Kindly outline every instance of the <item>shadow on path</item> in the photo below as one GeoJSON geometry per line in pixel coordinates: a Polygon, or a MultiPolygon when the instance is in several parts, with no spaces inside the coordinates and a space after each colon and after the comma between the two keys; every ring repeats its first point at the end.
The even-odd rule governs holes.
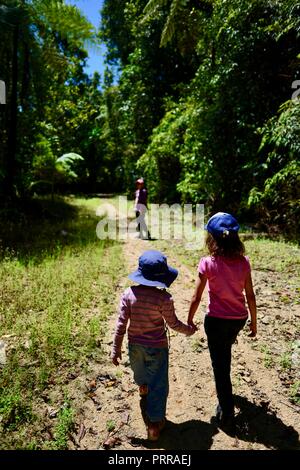
{"type": "Polygon", "coordinates": [[[267,404],[259,406],[251,402],[244,397],[239,396],[235,396],[235,402],[237,407],[239,408],[239,412],[236,418],[236,437],[241,440],[249,442],[257,442],[262,444],[271,449],[282,450],[300,450],[299,436],[296,430],[291,426],[287,426],[273,411],[269,409],[267,404]]]}
{"type": "MultiPolygon", "coordinates": [[[[219,431],[215,425],[195,419],[191,420],[180,423],[175,423],[171,421],[167,420],[164,430],[161,433],[159,440],[155,442],[151,442],[145,439],[137,438],[133,438],[131,442],[133,446],[141,446],[148,449],[184,450],[209,450],[213,441],[213,436],[219,431]]],[[[147,423],[147,419],[145,411],[146,403],[146,397],[140,399],[140,408],[144,422],[147,423]]]]}
{"type": "MultiPolygon", "coordinates": [[[[241,396],[235,396],[235,402],[239,412],[236,418],[236,428],[234,433],[227,433],[238,440],[262,444],[267,448],[277,450],[300,450],[299,436],[296,430],[292,426],[288,426],[266,405],[258,405],[241,396]]],[[[209,423],[195,419],[179,423],[175,423],[171,421],[167,420],[166,425],[157,442],[151,442],[145,439],[133,438],[132,443],[133,446],[141,446],[148,449],[187,450],[209,450],[213,442],[213,436],[219,432],[214,416],[209,423]]],[[[141,411],[146,423],[145,408],[145,399],[140,399],[140,405],[141,411]]]]}
{"type": "Polygon", "coordinates": [[[137,445],[149,449],[181,450],[209,450],[213,441],[213,436],[219,431],[216,427],[210,423],[209,423],[194,419],[180,423],[175,423],[171,421],[167,420],[166,425],[160,436],[159,440],[155,442],[151,442],[145,439],[134,438],[132,441],[133,446],[137,445]]]}

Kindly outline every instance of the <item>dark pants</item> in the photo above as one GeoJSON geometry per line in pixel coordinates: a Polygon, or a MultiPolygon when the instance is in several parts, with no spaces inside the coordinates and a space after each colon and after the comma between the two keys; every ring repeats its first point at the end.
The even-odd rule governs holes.
{"type": "Polygon", "coordinates": [[[232,387],[230,375],[231,361],[231,348],[236,339],[238,334],[245,324],[247,320],[232,320],[222,319],[214,317],[205,316],[204,326],[207,337],[209,350],[214,374],[217,395],[219,403],[219,407],[218,408],[224,418],[230,417],[234,416],[234,405],[232,391],[232,387]]]}

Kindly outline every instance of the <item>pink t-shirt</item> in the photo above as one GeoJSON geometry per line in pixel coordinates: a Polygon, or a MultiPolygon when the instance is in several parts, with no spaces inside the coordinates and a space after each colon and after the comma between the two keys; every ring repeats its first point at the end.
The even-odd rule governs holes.
{"type": "Polygon", "coordinates": [[[247,275],[251,269],[248,257],[243,256],[238,258],[228,258],[220,256],[213,257],[209,256],[200,259],[198,271],[208,279],[208,291],[209,295],[208,314],[210,316],[229,319],[247,319],[248,313],[245,303],[244,288],[247,275]]]}

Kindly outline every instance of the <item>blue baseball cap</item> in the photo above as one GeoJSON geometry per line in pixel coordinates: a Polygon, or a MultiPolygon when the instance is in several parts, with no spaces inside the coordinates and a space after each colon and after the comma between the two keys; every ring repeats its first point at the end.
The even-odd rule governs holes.
{"type": "Polygon", "coordinates": [[[128,276],[131,280],[143,285],[147,286],[162,287],[164,288],[169,287],[178,275],[178,271],[174,268],[168,266],[166,256],[162,253],[158,251],[154,250],[148,250],[143,253],[139,258],[139,265],[138,270],[132,273],[128,276]]]}
{"type": "Polygon", "coordinates": [[[229,235],[230,232],[238,232],[240,227],[237,221],[231,214],[222,212],[218,212],[211,217],[208,222],[205,226],[205,229],[214,236],[218,236],[229,235]]]}

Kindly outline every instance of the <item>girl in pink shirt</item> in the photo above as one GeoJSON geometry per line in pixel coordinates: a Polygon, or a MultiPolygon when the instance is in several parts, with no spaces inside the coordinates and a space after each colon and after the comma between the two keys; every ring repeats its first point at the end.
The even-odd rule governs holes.
{"type": "Polygon", "coordinates": [[[239,225],[235,218],[227,213],[219,212],[210,218],[205,227],[208,232],[206,243],[210,255],[201,259],[198,268],[198,276],[195,291],[190,306],[187,324],[194,325],[193,319],[199,305],[206,283],[208,283],[209,304],[204,324],[214,374],[218,403],[216,413],[216,417],[219,424],[225,430],[230,431],[234,430],[234,405],[230,375],[231,359],[231,349],[239,332],[244,326],[248,317],[248,311],[246,307],[244,292],[245,292],[251,318],[250,329],[250,336],[256,337],[256,302],[252,284],[250,264],[248,258],[244,256],[245,248],[238,235],[239,225]]]}

